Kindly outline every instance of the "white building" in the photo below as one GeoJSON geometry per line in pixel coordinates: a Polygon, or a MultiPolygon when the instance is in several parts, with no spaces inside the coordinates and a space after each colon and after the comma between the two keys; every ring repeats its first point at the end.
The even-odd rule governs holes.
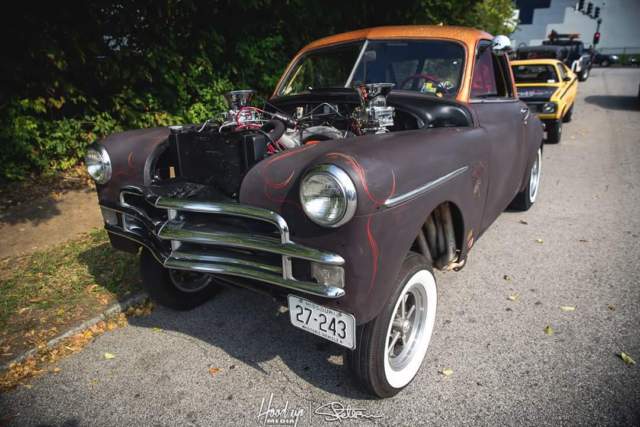
{"type": "MultiPolygon", "coordinates": [[[[576,10],[577,0],[516,0],[520,23],[516,30],[511,36],[514,46],[531,45],[540,45],[550,32],[554,30],[559,33],[579,33],[582,41],[589,47],[592,43],[593,37],[597,27],[597,20],[581,12],[576,10]]],[[[601,38],[597,47],[600,51],[612,53],[640,53],[640,0],[584,0],[583,12],[591,2],[593,12],[596,7],[600,8],[600,17],[602,21],[600,27],[601,38]]]]}

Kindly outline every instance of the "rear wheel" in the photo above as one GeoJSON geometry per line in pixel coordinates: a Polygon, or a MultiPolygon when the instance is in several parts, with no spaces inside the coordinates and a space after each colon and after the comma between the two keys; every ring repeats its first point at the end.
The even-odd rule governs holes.
{"type": "Polygon", "coordinates": [[[411,252],[405,259],[396,283],[397,289],[384,310],[373,320],[357,328],[357,348],[347,354],[347,362],[357,380],[370,392],[379,397],[389,397],[396,394],[411,382],[419,370],[425,357],[435,322],[437,295],[435,279],[430,266],[424,257],[411,252]]]}
{"type": "Polygon", "coordinates": [[[140,267],[143,287],[152,299],[159,304],[177,310],[190,310],[202,304],[211,298],[216,288],[215,280],[211,275],[178,270],[169,270],[159,263],[148,250],[144,249],[141,254],[140,267]]]}
{"type": "Polygon", "coordinates": [[[542,151],[540,147],[536,153],[536,157],[530,169],[528,184],[522,192],[518,193],[512,202],[511,207],[518,210],[525,211],[527,210],[535,203],[539,189],[542,166],[542,151]]]}
{"type": "Polygon", "coordinates": [[[583,82],[587,80],[589,76],[590,72],[589,68],[585,68],[580,74],[579,77],[579,81],[583,82]]]}
{"type": "Polygon", "coordinates": [[[560,120],[547,121],[545,126],[547,134],[546,143],[559,143],[561,139],[562,133],[562,121],[560,120]]]}

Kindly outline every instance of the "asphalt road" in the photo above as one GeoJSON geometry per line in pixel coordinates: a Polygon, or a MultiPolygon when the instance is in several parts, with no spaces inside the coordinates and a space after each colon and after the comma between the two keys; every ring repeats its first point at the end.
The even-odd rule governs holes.
{"type": "Polygon", "coordinates": [[[534,208],[526,213],[505,212],[477,243],[463,272],[439,274],[439,304],[435,331],[422,372],[408,388],[392,400],[372,400],[358,391],[342,364],[341,349],[291,327],[287,317],[271,299],[243,291],[225,291],[207,305],[185,314],[159,309],[129,327],[106,334],[82,352],[60,362],[61,372],[34,379],[32,389],[22,388],[0,397],[0,413],[14,425],[261,425],[267,420],[258,418],[262,402],[264,411],[272,394],[271,409],[286,407],[299,415],[298,425],[320,425],[326,421],[314,411],[323,404],[338,402],[376,418],[358,421],[391,425],[437,424],[524,425],[594,424],[633,425],[640,424],[640,116],[640,103],[637,98],[640,69],[594,69],[591,78],[580,86],[573,122],[566,125],[562,143],[545,147],[541,192],[534,208]],[[627,367],[616,354],[623,350],[636,358],[639,365],[627,367]],[[454,369],[448,378],[439,373],[444,367],[454,369]],[[577,307],[573,313],[559,310],[564,305],[577,307]],[[543,331],[548,324],[556,331],[551,337],[543,331]],[[114,353],[115,359],[104,360],[104,352],[114,353]],[[514,293],[520,294],[516,302],[507,298],[514,293]],[[211,375],[209,368],[221,368],[211,375]]]}

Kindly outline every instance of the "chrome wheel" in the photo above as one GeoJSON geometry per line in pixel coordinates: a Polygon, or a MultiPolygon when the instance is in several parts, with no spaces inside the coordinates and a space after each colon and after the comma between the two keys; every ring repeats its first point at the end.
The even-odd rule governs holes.
{"type": "Polygon", "coordinates": [[[388,326],[385,347],[385,377],[390,385],[397,388],[403,387],[413,379],[424,359],[434,326],[437,297],[435,282],[433,275],[427,270],[420,270],[410,278],[395,304],[394,310],[388,326]]]}
{"type": "Polygon", "coordinates": [[[539,187],[541,172],[541,149],[538,149],[536,157],[532,166],[530,175],[529,192],[529,198],[531,203],[535,202],[537,195],[539,187]]]}
{"type": "Polygon", "coordinates": [[[194,293],[200,291],[209,286],[212,280],[212,276],[208,274],[199,273],[180,270],[169,269],[169,275],[170,279],[174,286],[181,291],[187,293],[194,293]]]}

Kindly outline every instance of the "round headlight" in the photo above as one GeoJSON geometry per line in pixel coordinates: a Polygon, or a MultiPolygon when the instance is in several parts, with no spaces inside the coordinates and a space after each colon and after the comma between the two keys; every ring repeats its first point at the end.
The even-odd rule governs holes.
{"type": "Polygon", "coordinates": [[[548,102],[543,105],[543,113],[554,113],[556,110],[556,104],[552,102],[548,102]]]}
{"type": "Polygon", "coordinates": [[[309,218],[318,225],[329,227],[338,227],[349,221],[354,215],[357,205],[357,195],[354,183],[345,171],[334,165],[317,165],[307,172],[300,185],[300,200],[304,211],[309,218]]]}
{"type": "Polygon", "coordinates": [[[99,184],[105,184],[110,180],[112,173],[111,161],[107,152],[102,146],[92,146],[87,151],[85,158],[85,162],[89,175],[99,184]]]}

